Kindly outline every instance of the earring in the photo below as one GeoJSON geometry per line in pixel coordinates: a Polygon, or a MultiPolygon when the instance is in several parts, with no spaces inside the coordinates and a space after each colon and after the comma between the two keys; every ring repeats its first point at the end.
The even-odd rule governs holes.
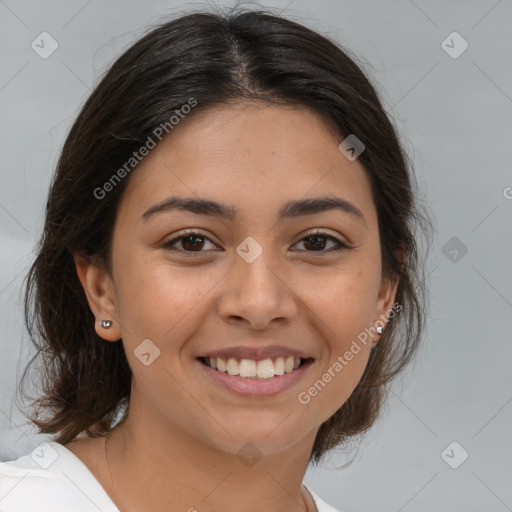
{"type": "Polygon", "coordinates": [[[113,323],[111,320],[100,320],[99,323],[101,327],[107,329],[111,327],[113,323]]]}
{"type": "Polygon", "coordinates": [[[379,334],[382,334],[383,333],[383,329],[382,326],[377,326],[376,328],[376,332],[379,334]]]}

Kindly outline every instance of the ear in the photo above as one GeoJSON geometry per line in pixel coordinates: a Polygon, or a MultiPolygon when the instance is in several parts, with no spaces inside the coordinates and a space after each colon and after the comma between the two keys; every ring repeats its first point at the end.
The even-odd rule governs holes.
{"type": "Polygon", "coordinates": [[[93,263],[83,256],[78,254],[74,254],[74,258],[75,264],[79,278],[85,293],[90,307],[95,317],[95,330],[99,336],[108,341],[118,341],[121,337],[121,332],[118,317],[113,283],[112,279],[107,270],[100,266],[93,263]],[[112,325],[108,328],[101,327],[100,320],[108,320],[112,321],[112,325]]]}
{"type": "Polygon", "coordinates": [[[376,325],[382,325],[384,329],[390,314],[393,309],[393,307],[397,290],[399,281],[399,276],[392,277],[394,278],[386,277],[382,278],[377,300],[376,311],[377,316],[376,321],[376,325]]]}
{"type": "MultiPolygon", "coordinates": [[[[390,276],[384,276],[382,277],[377,299],[376,308],[376,313],[377,317],[374,322],[375,327],[380,326],[385,329],[389,318],[396,314],[395,308],[393,308],[400,278],[400,275],[396,275],[390,276]]],[[[403,248],[396,252],[398,260],[401,262],[401,268],[403,269],[405,258],[405,252],[403,248]]],[[[377,344],[380,334],[376,334],[377,339],[374,341],[373,345],[377,344]]]]}

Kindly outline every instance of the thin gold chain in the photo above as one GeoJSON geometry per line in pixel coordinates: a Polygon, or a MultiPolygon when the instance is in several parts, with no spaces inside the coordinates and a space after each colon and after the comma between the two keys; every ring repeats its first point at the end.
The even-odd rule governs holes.
{"type": "MultiPolygon", "coordinates": [[[[117,493],[115,489],[115,486],[109,460],[107,450],[107,445],[108,441],[110,438],[110,434],[108,434],[105,438],[104,448],[105,450],[105,456],[109,471],[110,477],[111,482],[114,493],[114,496],[117,500],[117,493]]],[[[118,508],[120,512],[124,512],[124,510],[119,507],[116,508],[118,508]]]]}

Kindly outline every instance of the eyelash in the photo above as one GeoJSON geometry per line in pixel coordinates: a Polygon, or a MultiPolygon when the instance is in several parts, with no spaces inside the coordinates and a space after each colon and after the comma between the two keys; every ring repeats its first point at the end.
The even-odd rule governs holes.
{"type": "MultiPolygon", "coordinates": [[[[296,243],[300,243],[306,239],[318,236],[322,237],[337,244],[336,246],[328,250],[314,251],[305,251],[313,254],[317,253],[321,255],[332,253],[336,253],[345,250],[350,250],[351,247],[335,237],[320,230],[307,234],[296,243]]],[[[202,233],[198,231],[191,230],[186,232],[179,236],[167,242],[165,242],[162,248],[178,252],[182,252],[193,257],[198,256],[207,251],[188,251],[180,249],[177,250],[172,248],[176,243],[184,239],[195,236],[199,237],[214,243],[212,240],[202,233]]]]}

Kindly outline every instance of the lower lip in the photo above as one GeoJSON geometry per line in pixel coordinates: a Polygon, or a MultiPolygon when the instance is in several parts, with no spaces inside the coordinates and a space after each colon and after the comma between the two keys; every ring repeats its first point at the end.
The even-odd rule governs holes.
{"type": "Polygon", "coordinates": [[[313,364],[314,360],[308,360],[301,366],[290,373],[286,373],[280,376],[276,376],[267,380],[260,380],[229,375],[229,374],[215,370],[196,359],[197,363],[208,378],[237,394],[250,397],[269,397],[274,396],[292,387],[302,379],[309,368],[313,364]]]}

